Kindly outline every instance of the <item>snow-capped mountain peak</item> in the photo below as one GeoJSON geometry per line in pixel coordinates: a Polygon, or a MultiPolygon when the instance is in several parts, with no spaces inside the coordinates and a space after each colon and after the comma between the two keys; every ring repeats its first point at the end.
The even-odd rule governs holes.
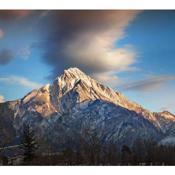
{"type": "Polygon", "coordinates": [[[70,68],[66,70],[65,69],[62,75],[58,77],[54,80],[53,84],[49,84],[38,89],[33,91],[25,96],[21,101],[21,106],[22,111],[26,111],[26,109],[32,111],[36,111],[40,113],[45,116],[49,116],[56,112],[61,112],[65,111],[65,107],[63,107],[63,104],[72,104],[68,105],[70,109],[83,102],[88,101],[92,101],[97,99],[102,100],[113,103],[120,106],[133,111],[144,114],[146,116],[150,117],[150,120],[155,120],[153,115],[152,115],[146,110],[136,103],[129,100],[119,92],[116,92],[110,88],[103,85],[86,74],[77,68],[70,68]]]}
{"type": "MultiPolygon", "coordinates": [[[[64,137],[66,134],[71,135],[72,131],[75,130],[79,132],[89,125],[88,127],[98,130],[103,140],[106,141],[113,139],[117,142],[125,142],[131,144],[139,137],[150,138],[159,139],[162,133],[173,133],[173,128],[174,116],[168,112],[157,113],[153,113],[145,109],[140,105],[127,99],[125,96],[118,92],[116,92],[110,88],[103,85],[89,76],[87,75],[77,68],[70,68],[65,70],[62,75],[56,78],[52,84],[48,84],[36,90],[33,90],[15,104],[11,110],[13,111],[11,118],[14,118],[14,128],[19,131],[24,122],[30,121],[35,129],[38,130],[39,137],[43,136],[43,133],[47,135],[53,130],[52,126],[56,127],[52,135],[56,137],[64,137]],[[56,131],[58,126],[58,132],[56,131]],[[169,131],[171,126],[171,132],[169,131]]],[[[5,107],[0,106],[0,110],[5,107]]]]}

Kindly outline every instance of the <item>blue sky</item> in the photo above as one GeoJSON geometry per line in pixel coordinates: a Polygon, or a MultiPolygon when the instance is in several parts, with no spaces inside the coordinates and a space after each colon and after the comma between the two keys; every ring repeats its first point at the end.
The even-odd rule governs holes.
{"type": "Polygon", "coordinates": [[[168,110],[175,113],[175,96],[174,92],[175,86],[175,71],[174,67],[175,63],[175,11],[128,11],[88,12],[76,11],[70,12],[66,11],[62,12],[52,11],[0,11],[0,100],[13,100],[22,97],[33,89],[52,82],[55,77],[59,75],[66,68],[76,66],[100,81],[120,91],[130,99],[153,111],[168,110]]]}

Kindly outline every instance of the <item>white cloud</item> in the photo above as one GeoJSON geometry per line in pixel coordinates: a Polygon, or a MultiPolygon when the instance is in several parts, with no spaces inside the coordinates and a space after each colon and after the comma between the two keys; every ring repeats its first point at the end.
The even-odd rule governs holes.
{"type": "Polygon", "coordinates": [[[117,46],[118,41],[125,36],[125,29],[137,15],[138,15],[139,11],[123,11],[117,10],[115,11],[67,11],[59,12],[55,19],[53,26],[54,31],[49,38],[51,38],[46,45],[46,53],[44,58],[46,62],[53,66],[53,72],[52,77],[54,78],[60,74],[65,68],[72,67],[77,67],[87,73],[91,75],[97,74],[100,75],[108,75],[112,72],[119,72],[132,70],[137,58],[137,54],[133,46],[128,45],[121,47],[117,46]]]}
{"type": "Polygon", "coordinates": [[[0,103],[3,103],[5,100],[4,96],[0,95],[0,103]]]}
{"type": "Polygon", "coordinates": [[[31,88],[33,89],[38,88],[42,86],[40,83],[33,82],[24,77],[15,76],[11,75],[13,76],[4,77],[0,77],[0,82],[3,82],[7,84],[12,84],[19,85],[25,87],[31,88]]]}
{"type": "Polygon", "coordinates": [[[121,83],[121,81],[118,76],[116,76],[114,72],[107,72],[105,73],[93,74],[92,76],[96,79],[101,83],[106,85],[107,86],[112,87],[110,88],[114,88],[121,83]]]}

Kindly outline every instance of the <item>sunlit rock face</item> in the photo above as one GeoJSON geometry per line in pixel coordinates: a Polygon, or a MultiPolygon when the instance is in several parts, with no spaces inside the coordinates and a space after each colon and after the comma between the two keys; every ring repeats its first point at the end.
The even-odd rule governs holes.
{"type": "MultiPolygon", "coordinates": [[[[103,85],[90,77],[77,68],[69,68],[59,77],[54,80],[53,84],[49,84],[38,89],[34,90],[21,99],[14,102],[8,102],[8,107],[4,104],[0,104],[0,111],[6,112],[0,114],[0,122],[7,126],[8,123],[8,129],[11,131],[15,131],[13,135],[11,133],[11,138],[19,136],[21,134],[22,128],[24,123],[29,123],[34,130],[39,139],[48,142],[56,147],[65,145],[70,138],[74,138],[74,142],[87,128],[93,133],[94,131],[103,143],[111,142],[112,141],[119,144],[125,144],[132,145],[136,139],[140,138],[143,139],[151,139],[156,141],[160,141],[164,137],[168,135],[174,135],[175,127],[174,123],[175,119],[174,115],[168,112],[157,113],[153,113],[134,102],[132,102],[120,93],[115,91],[110,88],[103,85]]],[[[6,129],[5,132],[1,132],[1,137],[7,133],[6,129]]]]}

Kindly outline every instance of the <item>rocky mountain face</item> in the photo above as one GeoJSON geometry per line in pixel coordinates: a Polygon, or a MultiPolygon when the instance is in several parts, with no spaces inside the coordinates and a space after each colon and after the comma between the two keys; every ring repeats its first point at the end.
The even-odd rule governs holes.
{"type": "Polygon", "coordinates": [[[69,142],[69,145],[75,146],[77,140],[80,136],[86,138],[86,133],[95,134],[102,143],[114,142],[120,145],[125,144],[132,145],[136,139],[150,139],[158,142],[167,137],[173,137],[175,134],[175,116],[172,114],[166,111],[158,113],[153,113],[136,103],[129,100],[120,93],[113,90],[103,85],[90,77],[77,68],[70,68],[64,71],[62,75],[54,80],[53,84],[49,84],[31,92],[21,99],[13,102],[7,102],[0,104],[0,139],[1,145],[6,144],[7,140],[12,141],[16,138],[19,138],[23,129],[23,124],[30,124],[40,141],[43,142],[48,143],[55,148],[60,148],[66,146],[69,142]]]}

